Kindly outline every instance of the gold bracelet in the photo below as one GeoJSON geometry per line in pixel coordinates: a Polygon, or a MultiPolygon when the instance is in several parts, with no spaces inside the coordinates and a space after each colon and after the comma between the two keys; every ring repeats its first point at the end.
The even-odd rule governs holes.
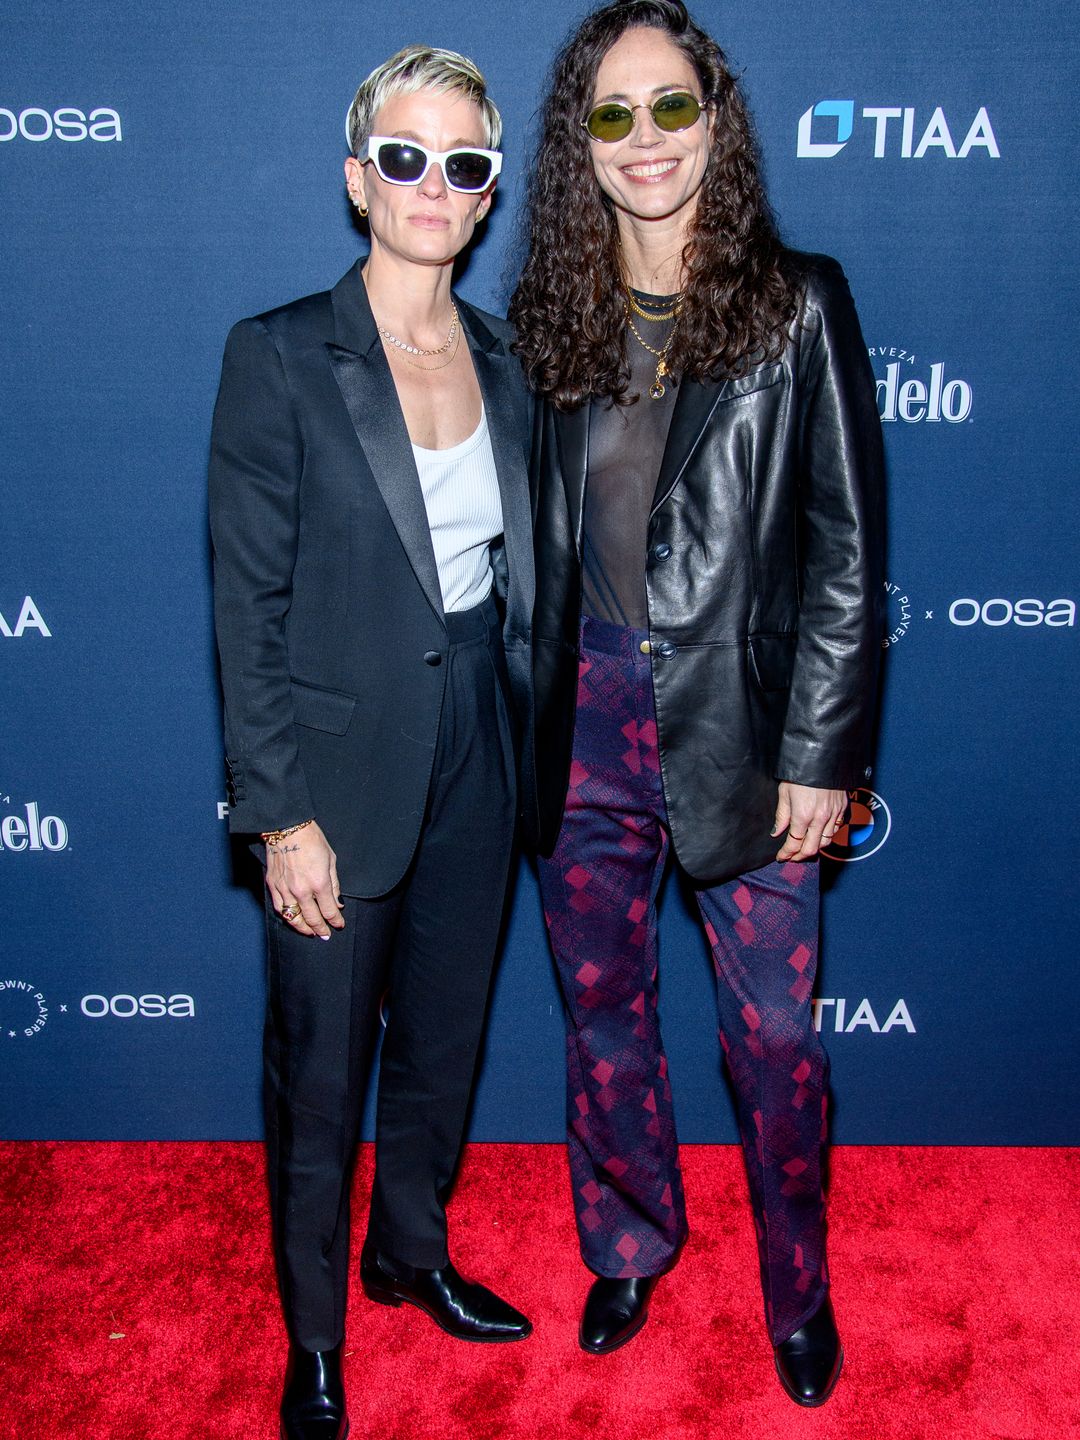
{"type": "Polygon", "coordinates": [[[312,818],[288,828],[266,832],[261,832],[261,838],[270,848],[274,848],[285,838],[314,823],[314,816],[312,818]]]}

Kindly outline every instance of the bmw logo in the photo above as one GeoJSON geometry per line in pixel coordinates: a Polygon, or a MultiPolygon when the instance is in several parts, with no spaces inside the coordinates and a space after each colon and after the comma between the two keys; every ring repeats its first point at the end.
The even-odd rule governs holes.
{"type": "Polygon", "coordinates": [[[847,823],[837,830],[832,841],[821,853],[831,860],[847,863],[867,859],[883,847],[891,831],[891,813],[883,797],[868,789],[860,788],[850,792],[850,805],[847,823]]]}

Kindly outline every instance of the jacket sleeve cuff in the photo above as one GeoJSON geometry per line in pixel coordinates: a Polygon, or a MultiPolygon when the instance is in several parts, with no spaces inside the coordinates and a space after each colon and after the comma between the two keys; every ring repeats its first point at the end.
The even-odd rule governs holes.
{"type": "Polygon", "coordinates": [[[315,808],[298,760],[290,768],[291,773],[269,784],[233,762],[230,768],[227,796],[229,806],[228,821],[230,833],[238,835],[255,835],[292,826],[317,817],[315,808]]]}
{"type": "Polygon", "coordinates": [[[871,773],[864,754],[828,745],[817,745],[809,741],[797,741],[784,740],[776,763],[775,776],[777,780],[818,788],[850,791],[866,783],[871,773]]]}

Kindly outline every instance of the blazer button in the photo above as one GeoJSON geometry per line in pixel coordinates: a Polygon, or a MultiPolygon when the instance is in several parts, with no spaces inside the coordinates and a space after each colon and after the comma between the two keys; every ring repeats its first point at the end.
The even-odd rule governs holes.
{"type": "Polygon", "coordinates": [[[667,542],[662,542],[654,547],[653,554],[656,561],[666,561],[672,555],[672,547],[667,542]]]}
{"type": "Polygon", "coordinates": [[[677,647],[673,642],[666,640],[660,642],[654,647],[657,654],[666,659],[671,658],[677,655],[677,647]]]}
{"type": "Polygon", "coordinates": [[[424,662],[430,666],[437,667],[442,663],[442,657],[440,653],[436,651],[429,651],[424,654],[424,662]]]}

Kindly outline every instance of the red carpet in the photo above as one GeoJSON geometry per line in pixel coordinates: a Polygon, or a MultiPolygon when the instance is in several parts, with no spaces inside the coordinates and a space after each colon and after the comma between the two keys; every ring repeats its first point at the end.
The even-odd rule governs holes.
{"type": "MultiPolygon", "coordinates": [[[[576,1346],[576,1322],[588,1279],[577,1258],[562,1148],[478,1144],[468,1151],[452,1209],[453,1252],[460,1269],[492,1283],[532,1317],[536,1332],[522,1345],[484,1347],[454,1342],[415,1310],[375,1307],[354,1287],[346,1361],[354,1440],[506,1440],[580,1436],[598,1440],[856,1437],[865,1440],[1065,1440],[1080,1435],[1079,1327],[1080,1150],[840,1148],[833,1153],[831,1248],[835,1303],[848,1358],[833,1400],[818,1412],[796,1409],[778,1387],[762,1325],[749,1209],[737,1150],[725,1147],[684,1147],[692,1235],[676,1275],[658,1287],[649,1323],[633,1344],[607,1358],[587,1357],[576,1346]]],[[[2,1214],[0,1229],[0,1438],[10,1440],[272,1440],[284,1347],[269,1258],[261,1149],[253,1144],[0,1144],[2,1214]]],[[[371,1160],[366,1152],[357,1183],[365,1194],[371,1160]]]]}

